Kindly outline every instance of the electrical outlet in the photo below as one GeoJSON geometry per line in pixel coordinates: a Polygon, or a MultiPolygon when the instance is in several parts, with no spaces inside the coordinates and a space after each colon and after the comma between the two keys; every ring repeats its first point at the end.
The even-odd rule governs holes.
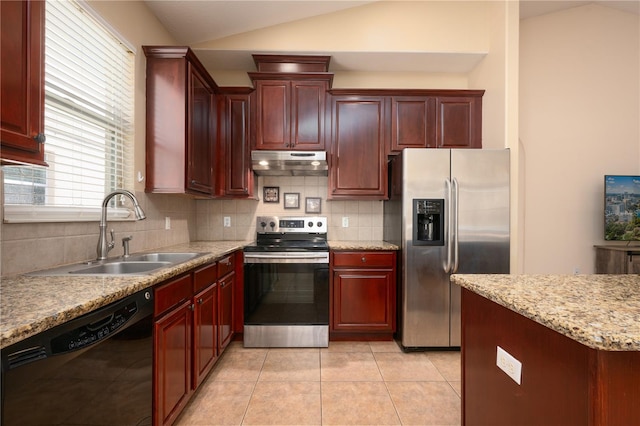
{"type": "Polygon", "coordinates": [[[503,371],[513,380],[519,385],[521,384],[522,363],[499,346],[497,346],[497,354],[496,363],[499,368],[503,371]]]}
{"type": "Polygon", "coordinates": [[[342,227],[346,228],[349,227],[349,217],[342,217],[342,227]]]}
{"type": "Polygon", "coordinates": [[[577,266],[575,266],[574,269],[574,275],[576,275],[580,274],[580,268],[577,266]]]}
{"type": "Polygon", "coordinates": [[[170,217],[165,217],[165,230],[170,230],[171,228],[171,221],[170,217]]]}
{"type": "Polygon", "coordinates": [[[230,227],[231,225],[231,218],[229,216],[225,216],[223,219],[223,226],[226,227],[230,227]]]}

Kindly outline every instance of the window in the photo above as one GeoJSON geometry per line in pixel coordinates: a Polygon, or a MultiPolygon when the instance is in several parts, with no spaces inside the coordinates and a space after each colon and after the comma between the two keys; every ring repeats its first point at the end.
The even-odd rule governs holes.
{"type": "MultiPolygon", "coordinates": [[[[133,84],[134,50],[110,29],[84,4],[73,1],[48,1],[46,5],[45,46],[45,160],[50,167],[24,166],[4,166],[5,222],[98,220],[101,204],[106,194],[116,189],[131,187],[133,141],[133,84]]],[[[129,217],[129,210],[116,208],[122,218],[129,217]]]]}

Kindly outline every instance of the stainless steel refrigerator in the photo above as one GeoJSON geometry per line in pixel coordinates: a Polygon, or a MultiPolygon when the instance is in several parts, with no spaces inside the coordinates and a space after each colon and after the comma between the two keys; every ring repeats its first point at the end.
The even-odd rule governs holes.
{"type": "Polygon", "coordinates": [[[390,162],[390,199],[384,202],[384,239],[401,247],[401,257],[398,305],[398,341],[405,350],[460,346],[460,288],[450,283],[451,273],[509,273],[510,233],[509,229],[510,193],[509,179],[510,169],[509,150],[455,149],[412,149],[405,149],[390,162]]]}

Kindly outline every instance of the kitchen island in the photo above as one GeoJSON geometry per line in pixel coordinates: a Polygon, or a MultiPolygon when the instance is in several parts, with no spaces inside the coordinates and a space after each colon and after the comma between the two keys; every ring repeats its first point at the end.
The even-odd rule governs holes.
{"type": "Polygon", "coordinates": [[[640,275],[452,275],[452,283],[462,286],[462,336],[463,424],[520,425],[620,425],[637,424],[640,414],[640,275]]]}

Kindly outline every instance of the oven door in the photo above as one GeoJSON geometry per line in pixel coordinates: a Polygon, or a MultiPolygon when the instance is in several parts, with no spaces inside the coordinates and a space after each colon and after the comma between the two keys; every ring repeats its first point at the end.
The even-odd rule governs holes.
{"type": "Polygon", "coordinates": [[[329,307],[329,260],[328,252],[245,252],[244,279],[244,347],[328,347],[329,307]]]}

